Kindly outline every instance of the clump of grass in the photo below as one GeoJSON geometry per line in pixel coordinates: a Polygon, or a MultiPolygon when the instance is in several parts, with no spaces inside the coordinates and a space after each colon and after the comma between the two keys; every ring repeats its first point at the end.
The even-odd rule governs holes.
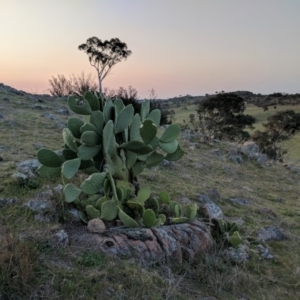
{"type": "Polygon", "coordinates": [[[23,295],[27,293],[30,289],[30,287],[34,282],[36,278],[35,265],[37,254],[33,246],[26,242],[22,242],[12,235],[11,231],[6,228],[4,235],[2,238],[0,249],[0,290],[4,293],[12,300],[12,295],[23,295]]]}

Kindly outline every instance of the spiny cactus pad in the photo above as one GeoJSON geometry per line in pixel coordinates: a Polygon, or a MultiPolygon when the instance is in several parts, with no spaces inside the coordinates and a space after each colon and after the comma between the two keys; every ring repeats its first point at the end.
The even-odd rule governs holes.
{"type": "Polygon", "coordinates": [[[92,195],[98,192],[102,186],[106,177],[106,173],[104,172],[100,173],[96,173],[91,175],[85,180],[83,182],[80,187],[81,190],[85,193],[89,195],[92,195]]]}
{"type": "Polygon", "coordinates": [[[70,183],[66,185],[63,191],[65,198],[66,202],[70,203],[74,201],[79,197],[81,193],[81,189],[78,188],[74,185],[70,183]]]}
{"type": "Polygon", "coordinates": [[[37,151],[37,157],[40,163],[45,166],[53,168],[56,168],[61,166],[63,162],[62,158],[55,153],[54,151],[47,149],[44,148],[37,151]]]}
{"type": "Polygon", "coordinates": [[[62,168],[62,172],[65,177],[65,178],[69,179],[73,178],[73,177],[77,172],[80,166],[81,160],[80,158],[76,158],[76,159],[69,160],[64,162],[62,168]]]}

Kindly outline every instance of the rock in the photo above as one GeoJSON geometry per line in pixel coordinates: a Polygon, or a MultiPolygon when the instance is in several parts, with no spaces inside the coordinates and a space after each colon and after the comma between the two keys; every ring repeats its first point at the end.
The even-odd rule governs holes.
{"type": "Polygon", "coordinates": [[[212,219],[218,220],[222,219],[223,221],[224,217],[224,214],[220,207],[218,206],[208,197],[206,195],[200,194],[197,199],[196,201],[200,203],[201,203],[199,210],[205,217],[211,220],[212,219]]]}
{"type": "Polygon", "coordinates": [[[285,239],[285,235],[276,227],[265,227],[259,232],[258,236],[258,240],[261,241],[280,241],[285,239]]]}
{"type": "Polygon", "coordinates": [[[218,191],[216,191],[218,190],[214,188],[210,188],[206,190],[207,193],[209,197],[216,199],[214,200],[218,200],[220,199],[220,195],[218,191]]]}
{"type": "Polygon", "coordinates": [[[268,158],[266,154],[256,153],[253,157],[258,164],[262,166],[265,165],[268,159],[268,158]]]}
{"type": "Polygon", "coordinates": [[[63,123],[58,123],[57,126],[60,130],[61,129],[67,128],[67,124],[63,123]]]}
{"type": "Polygon", "coordinates": [[[37,159],[29,159],[22,162],[17,165],[17,173],[13,174],[13,178],[21,182],[23,181],[23,183],[28,180],[36,177],[36,172],[40,164],[37,159]]]}
{"type": "Polygon", "coordinates": [[[64,115],[69,115],[69,111],[68,108],[64,107],[60,108],[57,112],[64,115]]]}
{"type": "Polygon", "coordinates": [[[44,145],[40,142],[36,142],[31,144],[36,150],[38,150],[44,147],[44,145]]]}
{"type": "Polygon", "coordinates": [[[241,153],[245,154],[246,156],[250,158],[254,157],[255,154],[259,153],[259,149],[258,145],[253,142],[251,142],[247,141],[249,142],[244,142],[240,149],[241,153]]]}
{"type": "Polygon", "coordinates": [[[32,105],[31,108],[34,109],[43,110],[44,109],[48,109],[48,107],[44,105],[36,104],[34,105],[32,105]]]}
{"type": "Polygon", "coordinates": [[[274,258],[274,257],[270,251],[269,250],[269,249],[260,244],[257,247],[258,252],[260,253],[263,258],[270,260],[274,258]]]}
{"type": "Polygon", "coordinates": [[[0,114],[0,119],[3,119],[4,118],[3,115],[0,114]]]}
{"type": "Polygon", "coordinates": [[[219,149],[213,149],[209,151],[210,154],[220,157],[224,155],[223,151],[219,149]]]}
{"type": "Polygon", "coordinates": [[[249,250],[247,246],[242,244],[240,246],[236,248],[230,247],[229,248],[224,250],[222,254],[222,255],[226,261],[231,262],[238,263],[242,263],[248,261],[250,258],[249,250]]]}
{"type": "Polygon", "coordinates": [[[59,199],[61,199],[63,196],[63,192],[64,186],[62,184],[58,184],[58,185],[54,187],[53,191],[54,197],[55,197],[59,199]]]}
{"type": "Polygon", "coordinates": [[[53,114],[47,113],[46,113],[42,115],[44,117],[51,120],[56,120],[56,118],[53,114]]]}
{"type": "Polygon", "coordinates": [[[207,297],[200,298],[200,300],[217,300],[217,298],[209,296],[207,297]]]}
{"type": "Polygon", "coordinates": [[[52,243],[56,244],[54,245],[58,245],[64,247],[65,247],[69,245],[69,237],[66,231],[64,230],[59,230],[61,231],[57,232],[52,240],[52,243]]]}
{"type": "Polygon", "coordinates": [[[8,102],[10,102],[10,99],[6,97],[5,97],[1,100],[8,102]]]}
{"type": "Polygon", "coordinates": [[[250,206],[251,204],[248,200],[241,198],[231,198],[230,200],[235,203],[242,205],[250,206]]]}
{"type": "Polygon", "coordinates": [[[102,233],[106,231],[106,227],[104,223],[101,219],[97,218],[89,221],[87,226],[87,230],[92,233],[102,233]]]}
{"type": "Polygon", "coordinates": [[[176,164],[174,162],[166,160],[165,158],[160,164],[160,165],[165,166],[173,166],[176,164]]]}
{"type": "Polygon", "coordinates": [[[81,222],[80,214],[79,210],[78,210],[75,208],[68,208],[66,212],[66,216],[68,221],[71,223],[81,222]]]}
{"type": "Polygon", "coordinates": [[[0,198],[0,208],[1,208],[7,205],[11,205],[19,202],[20,200],[16,198],[0,198]]]}
{"type": "Polygon", "coordinates": [[[298,165],[291,164],[289,165],[285,165],[286,169],[287,169],[294,173],[299,174],[300,174],[300,167],[296,166],[298,165]]]}
{"type": "Polygon", "coordinates": [[[38,213],[49,211],[53,211],[53,204],[50,200],[32,199],[23,205],[29,208],[31,210],[35,212],[40,212],[38,213]]]}
{"type": "Polygon", "coordinates": [[[12,177],[15,181],[17,184],[22,185],[28,180],[28,177],[24,174],[17,172],[18,173],[14,173],[12,176],[12,177]]]}
{"type": "Polygon", "coordinates": [[[239,155],[231,155],[230,154],[229,159],[236,163],[240,163],[239,164],[243,163],[243,160],[241,156],[239,155]]]}
{"type": "Polygon", "coordinates": [[[273,218],[276,218],[276,215],[273,210],[265,207],[264,208],[260,208],[255,210],[255,212],[260,214],[267,215],[268,215],[273,218]]]}
{"type": "Polygon", "coordinates": [[[0,161],[3,161],[3,159],[0,155],[0,161]]]}
{"type": "Polygon", "coordinates": [[[105,253],[117,255],[124,255],[132,258],[143,264],[147,264],[147,262],[152,261],[171,260],[177,263],[181,263],[183,259],[188,260],[192,260],[196,254],[203,253],[214,244],[206,226],[202,223],[198,221],[193,221],[195,222],[173,225],[163,226],[151,229],[141,228],[136,229],[124,228],[113,228],[106,230],[104,234],[92,233],[85,231],[82,226],[78,226],[78,228],[68,231],[70,240],[73,246],[83,246],[88,249],[105,253]]]}
{"type": "Polygon", "coordinates": [[[4,186],[0,185],[0,192],[3,192],[4,190],[4,186]]]}

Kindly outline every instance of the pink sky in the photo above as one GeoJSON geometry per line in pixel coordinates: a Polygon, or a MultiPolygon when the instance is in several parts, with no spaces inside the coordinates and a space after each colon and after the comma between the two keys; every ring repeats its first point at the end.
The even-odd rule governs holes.
{"type": "Polygon", "coordinates": [[[83,71],[96,76],[96,71],[89,64],[87,55],[78,50],[78,45],[86,42],[87,38],[95,36],[103,40],[115,37],[126,43],[133,54],[125,61],[115,66],[112,73],[103,82],[104,87],[114,88],[132,86],[138,90],[140,98],[149,96],[149,89],[154,88],[159,98],[166,98],[185,94],[198,95],[220,91],[248,90],[259,93],[285,92],[290,93],[300,92],[300,35],[300,1],[296,0],[283,1],[279,0],[217,0],[213,1],[203,0],[126,0],[92,0],[86,1],[74,0],[54,1],[38,0],[2,0],[0,14],[1,37],[0,58],[0,82],[33,93],[47,93],[50,76],[79,74],[83,71]]]}

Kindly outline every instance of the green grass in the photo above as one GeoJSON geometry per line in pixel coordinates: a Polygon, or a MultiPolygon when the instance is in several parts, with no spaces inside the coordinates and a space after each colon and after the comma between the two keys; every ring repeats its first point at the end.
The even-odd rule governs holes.
{"type": "MultiPolygon", "coordinates": [[[[246,109],[244,113],[254,116],[256,118],[256,122],[254,124],[254,129],[248,131],[252,132],[256,130],[264,131],[263,123],[266,123],[268,117],[278,112],[286,110],[293,110],[299,113],[300,111],[300,105],[277,105],[277,109],[274,109],[274,106],[270,106],[267,111],[264,111],[262,107],[258,107],[253,105],[247,105],[246,109]]],[[[289,162],[300,162],[300,133],[298,133],[289,140],[282,142],[281,146],[289,151],[285,156],[285,160],[289,162]]],[[[175,112],[175,122],[184,125],[188,125],[191,129],[193,126],[190,122],[189,114],[195,114],[195,118],[197,121],[197,111],[196,113],[197,105],[190,105],[186,106],[182,105],[181,107],[176,107],[172,108],[175,112]],[[187,107],[186,111],[183,107],[187,107]]]]}
{"type": "MultiPolygon", "coordinates": [[[[42,223],[34,220],[34,214],[22,205],[47,185],[54,187],[60,180],[48,182],[38,178],[36,190],[29,186],[18,186],[10,179],[18,161],[35,157],[36,151],[32,144],[36,142],[43,142],[44,146],[54,150],[60,148],[62,141],[61,129],[57,127],[56,123],[41,116],[45,112],[54,114],[60,122],[65,122],[67,118],[56,113],[57,107],[66,105],[57,101],[43,103],[50,109],[41,111],[29,109],[33,100],[17,96],[0,94],[0,102],[3,97],[9,97],[11,101],[4,106],[4,119],[0,120],[1,139],[0,146],[6,151],[0,152],[3,159],[0,163],[0,179],[4,189],[0,194],[0,198],[13,197],[20,199],[15,205],[0,207],[0,290],[4,298],[15,299],[43,298],[48,299],[188,299],[195,300],[207,296],[213,296],[219,299],[300,299],[299,275],[300,255],[299,249],[300,223],[300,175],[290,172],[280,164],[270,163],[265,167],[261,167],[246,159],[243,165],[236,164],[229,160],[227,154],[230,147],[227,143],[202,144],[196,138],[191,149],[191,142],[184,140],[179,141],[186,155],[172,166],[159,166],[145,171],[139,178],[141,186],[149,186],[155,195],[166,190],[174,201],[180,201],[183,196],[195,201],[200,193],[205,193],[210,188],[217,188],[222,198],[217,202],[229,220],[243,219],[240,230],[243,241],[249,247],[251,256],[249,261],[241,265],[225,262],[220,255],[223,246],[218,244],[206,254],[198,257],[193,262],[185,262],[181,265],[171,264],[140,266],[133,261],[120,257],[113,257],[90,250],[83,246],[56,247],[50,242],[54,232],[66,225],[54,222],[42,223]],[[275,258],[270,261],[262,259],[256,249],[258,242],[256,238],[259,231],[263,226],[275,226],[281,228],[287,237],[284,241],[266,243],[275,258]],[[252,205],[244,206],[233,203],[230,198],[246,198],[252,205]],[[259,211],[266,207],[275,213],[276,217],[259,211]],[[225,154],[219,157],[210,150],[219,149],[225,154]],[[26,241],[19,238],[21,234],[31,236],[26,241]]],[[[186,111],[176,107],[176,116],[179,120],[187,119],[189,114],[194,112],[194,106],[190,106],[186,111]]],[[[260,122],[264,121],[264,114],[261,109],[256,111],[260,122]]],[[[267,113],[273,112],[271,107],[267,113]]],[[[58,200],[58,210],[61,205],[58,200]]]]}

